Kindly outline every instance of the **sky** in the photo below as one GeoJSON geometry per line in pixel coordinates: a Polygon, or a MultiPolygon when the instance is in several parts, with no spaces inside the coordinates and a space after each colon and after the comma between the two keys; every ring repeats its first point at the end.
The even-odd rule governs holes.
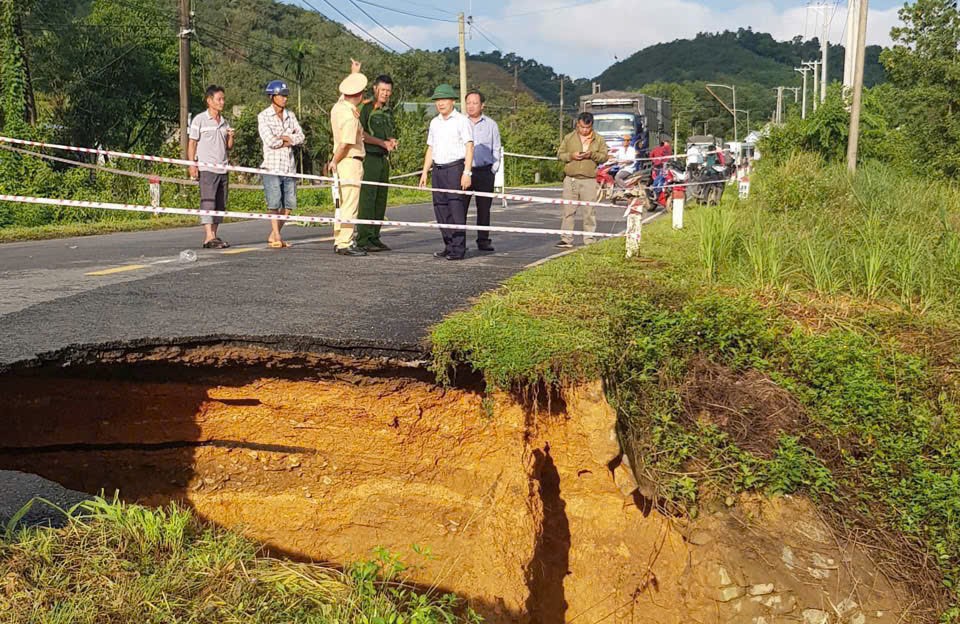
{"type": "MultiPolygon", "coordinates": [[[[844,0],[825,0],[826,10],[809,9],[806,0],[476,0],[309,0],[309,4],[369,40],[357,25],[398,52],[410,47],[432,49],[457,46],[457,12],[473,15],[474,28],[468,28],[468,52],[500,50],[536,60],[574,78],[595,77],[615,61],[622,60],[643,47],[680,38],[692,38],[698,33],[751,27],[757,32],[769,32],[780,41],[802,34],[811,39],[821,31],[825,14],[831,23],[831,42],[842,42],[847,10],[844,0]],[[331,7],[335,7],[355,21],[352,25],[331,7]]],[[[899,22],[897,13],[904,0],[871,0],[868,24],[868,44],[890,44],[889,30],[899,22]]],[[[284,0],[307,8],[303,0],[284,0]]]]}

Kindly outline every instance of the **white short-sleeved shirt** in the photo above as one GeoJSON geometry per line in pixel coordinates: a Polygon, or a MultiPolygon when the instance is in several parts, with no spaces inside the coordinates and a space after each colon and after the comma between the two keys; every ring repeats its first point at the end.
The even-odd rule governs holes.
{"type": "MultiPolygon", "coordinates": [[[[189,138],[197,142],[196,153],[195,151],[196,160],[202,163],[219,164],[228,164],[228,152],[227,148],[229,124],[221,114],[218,119],[214,119],[208,110],[194,116],[189,128],[189,138]]],[[[225,174],[227,170],[216,168],[198,166],[199,171],[225,174]]]]}
{"type": "Polygon", "coordinates": [[[473,125],[466,116],[455,109],[445,118],[441,115],[437,115],[430,123],[427,143],[432,149],[432,157],[434,164],[445,165],[466,158],[466,143],[474,141],[473,125]]]}

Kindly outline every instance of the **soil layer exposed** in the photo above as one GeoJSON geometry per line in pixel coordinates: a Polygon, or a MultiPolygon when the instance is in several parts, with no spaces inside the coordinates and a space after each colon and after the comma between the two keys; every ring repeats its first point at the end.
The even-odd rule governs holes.
{"type": "Polygon", "coordinates": [[[857,547],[839,542],[804,500],[759,501],[702,515],[694,524],[661,515],[610,469],[620,455],[613,414],[599,384],[572,389],[539,411],[506,395],[485,396],[477,387],[441,388],[420,368],[388,362],[276,353],[242,347],[175,348],[97,354],[93,364],[17,370],[0,377],[1,468],[35,473],[82,492],[119,491],[123,499],[154,505],[181,500],[207,520],[242,531],[282,555],[340,563],[370,557],[373,547],[384,546],[413,566],[413,580],[422,587],[456,592],[492,622],[799,622],[902,622],[904,590],[884,578],[857,547]]]}

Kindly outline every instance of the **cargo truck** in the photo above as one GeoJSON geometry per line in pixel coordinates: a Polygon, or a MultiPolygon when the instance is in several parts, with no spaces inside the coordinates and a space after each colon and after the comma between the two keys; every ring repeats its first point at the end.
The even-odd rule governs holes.
{"type": "Polygon", "coordinates": [[[629,135],[632,143],[636,145],[638,153],[645,152],[659,144],[660,140],[668,140],[671,126],[671,108],[669,100],[648,96],[641,93],[610,90],[580,97],[580,112],[591,112],[594,117],[594,130],[605,139],[612,157],[616,157],[622,148],[624,136],[629,135]]]}

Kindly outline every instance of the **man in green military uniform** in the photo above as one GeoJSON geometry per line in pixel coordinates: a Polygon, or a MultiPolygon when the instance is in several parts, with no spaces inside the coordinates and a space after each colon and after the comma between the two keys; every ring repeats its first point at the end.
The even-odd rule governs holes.
{"type": "MultiPolygon", "coordinates": [[[[381,75],[375,79],[373,86],[373,98],[362,105],[360,111],[360,119],[366,151],[366,157],[363,164],[363,181],[368,182],[388,182],[390,174],[389,154],[397,147],[396,133],[391,110],[388,106],[392,91],[393,82],[389,75],[381,75]]],[[[388,187],[363,185],[360,194],[359,219],[383,220],[386,212],[388,187]]],[[[362,224],[357,226],[357,246],[369,252],[388,251],[390,248],[380,240],[381,225],[362,224]]]]}

